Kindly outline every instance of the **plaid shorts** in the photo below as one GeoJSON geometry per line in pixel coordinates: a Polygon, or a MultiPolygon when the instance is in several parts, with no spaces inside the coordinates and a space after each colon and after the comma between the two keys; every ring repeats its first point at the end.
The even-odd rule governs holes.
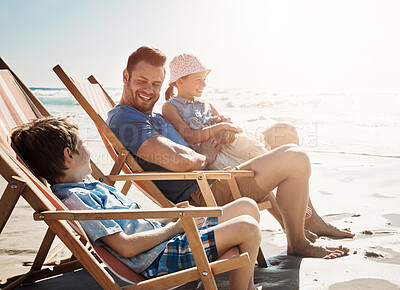
{"type": "MultiPolygon", "coordinates": [[[[149,278],[161,275],[175,272],[195,266],[195,262],[187,239],[186,234],[180,234],[171,239],[168,243],[165,249],[147,269],[141,273],[144,277],[149,278]]],[[[218,259],[218,252],[215,244],[214,231],[213,227],[218,225],[218,217],[208,217],[203,224],[198,230],[207,257],[210,263],[218,259]]]]}

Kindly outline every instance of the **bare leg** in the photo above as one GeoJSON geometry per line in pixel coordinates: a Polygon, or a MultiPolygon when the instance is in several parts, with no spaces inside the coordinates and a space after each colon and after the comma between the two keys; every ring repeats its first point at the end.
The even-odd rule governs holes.
{"type": "Polygon", "coordinates": [[[280,122],[263,131],[262,134],[264,135],[265,141],[271,146],[271,150],[287,144],[294,144],[299,145],[299,139],[298,134],[296,129],[293,125],[288,122],[280,122]]]}
{"type": "Polygon", "coordinates": [[[259,246],[261,242],[261,232],[257,220],[247,214],[224,221],[214,228],[214,232],[216,245],[219,254],[225,252],[235,246],[239,246],[239,252],[243,253],[247,252],[249,254],[250,262],[249,266],[234,270],[230,272],[230,289],[254,289],[254,267],[258,252],[259,246]]]}
{"type": "MultiPolygon", "coordinates": [[[[219,224],[226,223],[224,222],[230,221],[234,218],[244,216],[251,216],[257,223],[259,226],[260,218],[260,213],[257,204],[254,200],[244,197],[233,201],[228,204],[223,206],[223,215],[218,218],[219,224]]],[[[249,282],[248,289],[254,289],[254,265],[255,261],[252,261],[251,264],[253,268],[249,282]]],[[[240,277],[241,273],[231,273],[230,280],[230,285],[235,285],[236,276],[240,277]]]]}
{"type": "Polygon", "coordinates": [[[223,215],[217,219],[219,223],[223,223],[236,217],[244,215],[248,215],[253,217],[259,224],[260,220],[260,215],[258,207],[256,202],[252,199],[245,197],[241,198],[233,201],[228,204],[227,204],[222,207],[223,211],[223,215]]]}
{"type": "MultiPolygon", "coordinates": [[[[283,230],[284,231],[285,231],[285,227],[284,226],[282,217],[279,211],[278,205],[276,201],[275,197],[272,193],[265,197],[265,199],[261,201],[267,201],[267,200],[271,202],[272,207],[268,209],[268,210],[273,217],[279,222],[283,230]]],[[[318,237],[319,236],[315,234],[309,230],[305,229],[305,235],[307,239],[308,240],[312,243],[314,243],[318,237]]]]}
{"type": "Polygon", "coordinates": [[[310,199],[308,204],[311,208],[313,212],[313,213],[310,218],[305,221],[305,228],[310,231],[320,236],[328,236],[342,238],[350,238],[354,237],[354,234],[348,231],[339,229],[330,224],[325,222],[317,213],[314,208],[311,202],[311,200],[310,199]]]}
{"type": "Polygon", "coordinates": [[[255,173],[255,178],[258,186],[266,191],[270,191],[278,186],[277,195],[276,199],[283,222],[288,242],[287,250],[288,254],[294,255],[314,257],[335,257],[346,254],[338,248],[329,249],[312,245],[306,238],[304,232],[304,226],[306,209],[308,202],[308,182],[311,172],[310,163],[306,154],[300,151],[298,147],[286,145],[278,148],[264,155],[258,157],[249,161],[251,168],[255,173]]]}

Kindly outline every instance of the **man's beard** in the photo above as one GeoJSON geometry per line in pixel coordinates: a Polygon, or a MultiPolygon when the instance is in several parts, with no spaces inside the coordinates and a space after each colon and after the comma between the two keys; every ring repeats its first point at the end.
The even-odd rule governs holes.
{"type": "Polygon", "coordinates": [[[129,98],[134,108],[143,113],[148,113],[148,114],[152,113],[155,104],[158,100],[158,98],[153,94],[149,95],[147,94],[145,95],[150,97],[150,98],[149,102],[143,101],[141,97],[139,96],[140,92],[136,91],[134,93],[133,90],[129,89],[129,98]]]}

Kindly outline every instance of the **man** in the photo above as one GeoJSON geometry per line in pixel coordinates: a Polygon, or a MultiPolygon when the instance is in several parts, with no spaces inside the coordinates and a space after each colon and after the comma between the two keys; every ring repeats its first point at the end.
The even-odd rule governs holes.
{"type": "MultiPolygon", "coordinates": [[[[119,139],[134,156],[145,171],[189,171],[206,169],[215,159],[220,147],[214,137],[202,143],[196,152],[192,150],[170,123],[163,119],[161,115],[153,113],[153,107],[159,98],[161,88],[165,75],[165,55],[159,50],[147,47],[141,47],[129,56],[127,67],[123,72],[124,87],[120,103],[109,112],[107,123],[119,139]]],[[[273,207],[270,211],[283,227],[287,236],[287,254],[292,255],[315,257],[327,257],[334,252],[339,254],[334,257],[346,254],[340,249],[320,247],[311,244],[306,238],[304,228],[318,235],[326,235],[340,237],[354,237],[351,233],[338,229],[323,221],[313,208],[308,196],[308,183],[311,170],[308,156],[295,145],[286,145],[239,165],[237,169],[252,170],[255,174],[255,178],[237,178],[241,194],[260,202],[267,198],[270,192],[277,187],[276,203],[273,199],[273,207]],[[305,215],[308,204],[313,212],[310,218],[305,221],[305,215]]],[[[176,203],[185,200],[196,206],[206,205],[195,181],[156,181],[155,183],[168,198],[176,203]]],[[[224,181],[217,180],[210,185],[218,205],[226,204],[232,200],[229,188],[224,181]]],[[[308,236],[312,240],[313,236],[308,236]]]]}

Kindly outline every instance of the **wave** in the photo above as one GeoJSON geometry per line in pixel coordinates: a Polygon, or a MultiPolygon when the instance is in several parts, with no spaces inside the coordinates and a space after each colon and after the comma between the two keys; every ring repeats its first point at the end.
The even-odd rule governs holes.
{"type": "Polygon", "coordinates": [[[56,105],[63,106],[78,105],[77,101],[74,98],[70,97],[60,97],[58,98],[54,97],[38,96],[39,100],[45,105],[56,105]]]}

